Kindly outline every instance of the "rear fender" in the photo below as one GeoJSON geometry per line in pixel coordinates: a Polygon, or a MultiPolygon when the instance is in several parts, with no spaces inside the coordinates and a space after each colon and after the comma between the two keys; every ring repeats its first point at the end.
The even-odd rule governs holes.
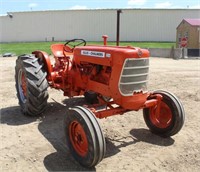
{"type": "Polygon", "coordinates": [[[52,79],[51,78],[52,67],[49,55],[47,53],[43,51],[35,51],[31,53],[34,54],[37,58],[41,58],[43,60],[45,69],[47,73],[47,79],[48,81],[52,79]]]}

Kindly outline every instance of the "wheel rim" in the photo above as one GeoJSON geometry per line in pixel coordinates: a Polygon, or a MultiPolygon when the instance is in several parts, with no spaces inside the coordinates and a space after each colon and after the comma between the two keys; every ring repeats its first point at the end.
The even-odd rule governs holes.
{"type": "Polygon", "coordinates": [[[160,112],[161,113],[157,114],[156,113],[157,108],[151,108],[150,111],[150,119],[151,121],[156,127],[161,128],[167,128],[169,125],[170,127],[170,125],[172,121],[172,112],[170,108],[166,103],[162,102],[161,101],[160,108],[160,112]]]}
{"type": "Polygon", "coordinates": [[[25,103],[26,102],[27,88],[25,76],[24,72],[23,72],[21,68],[18,73],[18,85],[20,98],[23,103],[25,103]]]}
{"type": "Polygon", "coordinates": [[[69,127],[69,134],[70,140],[72,144],[72,145],[77,153],[81,156],[83,157],[87,154],[88,150],[88,142],[86,134],[81,124],[77,121],[73,121],[73,123],[72,121],[69,127]]]}

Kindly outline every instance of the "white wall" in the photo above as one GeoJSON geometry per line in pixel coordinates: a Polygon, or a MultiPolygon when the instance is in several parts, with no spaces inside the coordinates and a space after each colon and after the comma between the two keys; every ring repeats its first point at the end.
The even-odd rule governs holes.
{"type": "MultiPolygon", "coordinates": [[[[54,11],[23,12],[13,12],[13,18],[6,16],[0,16],[0,42],[12,42],[35,41],[51,41],[53,36],[56,41],[63,40],[67,40],[75,38],[82,38],[88,41],[98,41],[102,40],[101,36],[104,34],[108,35],[110,41],[115,41],[116,37],[116,10],[109,9],[105,10],[76,10],[54,11]]],[[[190,9],[168,9],[164,10],[154,9],[124,9],[121,15],[121,30],[120,41],[176,41],[176,28],[183,18],[200,18],[200,10],[190,9]]]]}
{"type": "Polygon", "coordinates": [[[184,9],[186,10],[178,9],[167,9],[163,10],[156,9],[158,10],[129,10],[125,11],[122,15],[122,32],[121,37],[125,40],[130,41],[134,40],[139,41],[176,41],[176,28],[182,20],[184,18],[200,18],[200,10],[194,10],[184,9]]]}

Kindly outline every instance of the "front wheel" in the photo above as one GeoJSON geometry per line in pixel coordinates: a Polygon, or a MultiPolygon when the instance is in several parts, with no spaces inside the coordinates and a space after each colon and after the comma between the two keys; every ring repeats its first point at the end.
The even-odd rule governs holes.
{"type": "Polygon", "coordinates": [[[146,124],[151,131],[156,134],[165,137],[169,137],[173,135],[174,135],[180,131],[184,123],[185,118],[185,114],[184,109],[181,103],[176,96],[166,91],[158,90],[160,91],[156,91],[152,94],[160,94],[162,97],[159,110],[157,108],[159,107],[157,106],[143,109],[143,116],[146,124]],[[157,110],[161,113],[158,114],[156,112],[157,110]]]}
{"type": "Polygon", "coordinates": [[[89,167],[93,167],[99,163],[103,158],[105,154],[106,149],[105,140],[103,133],[97,120],[93,113],[89,110],[83,107],[78,106],[73,108],[69,109],[64,122],[65,137],[67,142],[67,145],[73,156],[82,166],[89,167]]]}

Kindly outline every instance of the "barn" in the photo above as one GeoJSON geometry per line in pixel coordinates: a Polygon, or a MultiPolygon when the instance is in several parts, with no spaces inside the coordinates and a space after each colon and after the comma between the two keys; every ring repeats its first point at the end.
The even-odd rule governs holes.
{"type": "MultiPolygon", "coordinates": [[[[0,17],[0,26],[1,30],[0,35],[0,42],[21,42],[44,41],[62,41],[77,38],[82,38],[88,41],[100,41],[103,34],[107,34],[109,37],[109,41],[116,41],[117,9],[97,9],[95,10],[65,10],[43,11],[10,12],[6,15],[0,17]]],[[[122,9],[122,12],[120,16],[120,41],[163,41],[176,42],[176,28],[183,18],[200,18],[200,14],[199,9],[122,9]]]]}

